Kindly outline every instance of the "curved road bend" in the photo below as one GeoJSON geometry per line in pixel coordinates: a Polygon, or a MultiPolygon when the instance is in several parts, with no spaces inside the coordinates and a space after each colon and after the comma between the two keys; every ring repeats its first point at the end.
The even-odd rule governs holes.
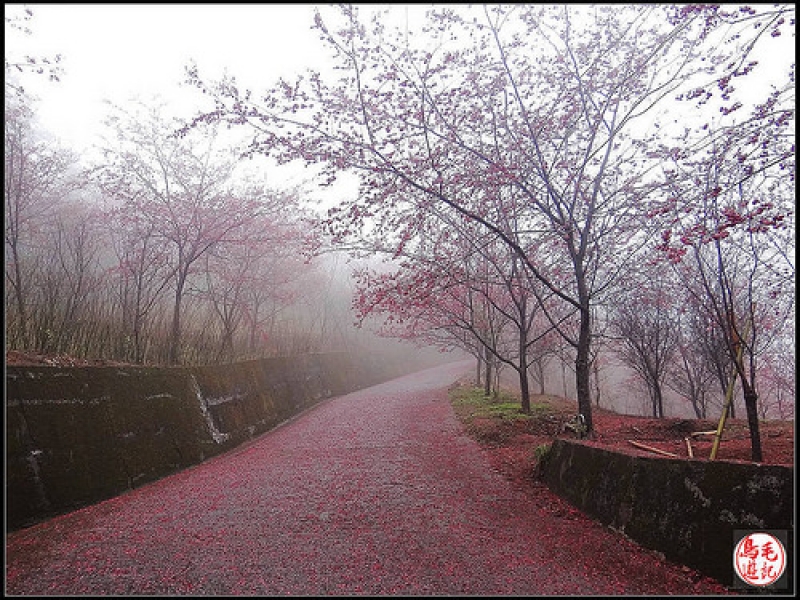
{"type": "MultiPolygon", "coordinates": [[[[621,537],[593,522],[591,536],[586,536],[579,525],[537,508],[531,499],[493,470],[477,444],[465,435],[448,402],[446,387],[473,369],[470,361],[437,367],[327,401],[286,424],[229,453],[107,501],[10,534],[6,540],[6,595],[351,595],[589,595],[704,592],[686,581],[685,589],[647,589],[648,569],[675,569],[674,581],[682,577],[676,565],[644,567],[636,582],[620,581],[612,566],[597,569],[581,560],[582,555],[598,553],[598,535],[610,549],[619,546],[621,537]]],[[[593,563],[613,565],[613,556],[593,563]]]]}

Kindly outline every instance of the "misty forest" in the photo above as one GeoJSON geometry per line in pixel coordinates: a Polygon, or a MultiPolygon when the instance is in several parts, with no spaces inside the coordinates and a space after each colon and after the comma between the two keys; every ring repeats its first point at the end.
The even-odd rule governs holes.
{"type": "MultiPolygon", "coordinates": [[[[795,390],[794,283],[794,58],[777,85],[759,83],[768,40],[794,36],[794,5],[720,6],[712,5],[435,5],[413,19],[390,19],[379,6],[319,6],[315,12],[320,51],[336,68],[305,72],[250,90],[231,76],[207,79],[202,64],[186,64],[186,83],[206,108],[183,115],[161,97],[107,108],[104,141],[89,157],[62,145],[37,122],[37,101],[25,81],[64,76],[57,57],[6,54],[5,117],[5,349],[157,365],[224,363],[267,356],[330,351],[415,353],[435,349],[475,357],[477,374],[490,394],[504,377],[520,391],[522,411],[530,410],[530,395],[547,392],[571,397],[592,430],[592,407],[622,401],[625,410],[652,416],[718,417],[730,387],[736,396],[731,410],[748,419],[756,447],[758,419],[793,419],[795,390]],[[301,166],[314,186],[333,189],[345,177],[357,184],[328,202],[312,201],[303,185],[284,186],[263,174],[265,164],[301,166]]],[[[6,28],[35,28],[35,9],[7,19],[6,28]]]]}

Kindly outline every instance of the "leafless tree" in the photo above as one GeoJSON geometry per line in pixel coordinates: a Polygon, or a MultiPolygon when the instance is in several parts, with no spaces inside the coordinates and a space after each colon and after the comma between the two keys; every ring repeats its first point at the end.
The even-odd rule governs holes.
{"type": "Polygon", "coordinates": [[[664,417],[664,385],[670,363],[675,350],[678,337],[670,302],[663,289],[656,288],[652,290],[643,289],[631,290],[616,304],[612,321],[621,343],[618,352],[624,363],[636,372],[646,385],[650,396],[652,415],[656,417],[664,417]]]}
{"type": "Polygon", "coordinates": [[[70,153],[42,135],[35,127],[32,109],[25,102],[25,96],[9,97],[7,93],[5,119],[4,191],[5,205],[6,300],[7,332],[15,345],[28,348],[33,341],[31,335],[31,299],[35,282],[42,273],[43,261],[48,260],[48,249],[52,235],[58,232],[58,210],[65,197],[83,185],[75,169],[75,158],[70,153]]]}
{"type": "Polygon", "coordinates": [[[154,103],[150,107],[141,106],[138,112],[130,113],[117,109],[107,121],[116,133],[116,142],[107,145],[103,164],[96,171],[101,188],[117,203],[119,217],[144,222],[146,230],[165,255],[173,296],[168,362],[176,365],[180,360],[182,309],[190,278],[205,255],[220,244],[236,239],[243,225],[263,212],[259,199],[237,196],[232,188],[233,158],[230,153],[216,147],[213,131],[204,132],[206,137],[177,137],[171,134],[178,128],[177,122],[165,118],[163,107],[154,103]]]}

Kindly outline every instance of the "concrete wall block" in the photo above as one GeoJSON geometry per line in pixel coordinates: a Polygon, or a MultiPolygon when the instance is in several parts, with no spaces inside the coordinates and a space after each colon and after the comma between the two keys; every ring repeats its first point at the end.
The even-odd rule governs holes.
{"type": "Polygon", "coordinates": [[[163,368],[137,367],[76,367],[8,366],[6,371],[7,505],[7,525],[11,529],[115,495],[232,449],[332,395],[339,395],[377,382],[372,379],[377,370],[357,370],[354,359],[343,353],[272,358],[217,366],[163,368]]]}
{"type": "Polygon", "coordinates": [[[713,461],[634,456],[598,448],[576,441],[559,439],[554,441],[539,470],[540,475],[552,490],[604,524],[618,529],[643,546],[662,552],[669,558],[692,567],[728,585],[733,584],[733,535],[736,530],[755,529],[794,530],[794,469],[790,467],[728,461],[713,461]]]}

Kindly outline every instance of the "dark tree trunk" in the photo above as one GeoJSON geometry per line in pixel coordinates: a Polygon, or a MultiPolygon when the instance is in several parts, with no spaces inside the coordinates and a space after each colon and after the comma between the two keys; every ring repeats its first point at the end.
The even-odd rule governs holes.
{"type": "Polygon", "coordinates": [[[531,410],[529,382],[527,372],[527,370],[523,367],[518,370],[521,394],[521,409],[523,413],[530,414],[531,410]]]}
{"type": "Polygon", "coordinates": [[[22,274],[16,244],[13,244],[12,250],[15,277],[14,286],[14,294],[16,301],[19,320],[19,339],[20,347],[27,350],[29,346],[28,325],[28,319],[25,299],[22,287],[22,274]]]}
{"type": "Polygon", "coordinates": [[[491,393],[492,369],[492,360],[488,349],[485,349],[485,373],[484,392],[486,397],[490,397],[491,393]]]}
{"type": "Polygon", "coordinates": [[[142,336],[142,317],[137,314],[134,319],[133,334],[134,358],[134,362],[137,364],[142,364],[144,360],[144,356],[142,336]]]}
{"type": "Polygon", "coordinates": [[[593,375],[594,385],[594,400],[595,406],[599,407],[600,403],[600,387],[598,363],[598,359],[596,356],[591,365],[591,370],[593,375]]]}
{"type": "Polygon", "coordinates": [[[168,361],[170,365],[175,365],[179,364],[180,338],[181,325],[180,321],[181,315],[182,285],[179,285],[176,291],[171,330],[170,337],[168,361]]]}
{"type": "Polygon", "coordinates": [[[581,310],[581,316],[579,336],[576,352],[576,391],[578,403],[579,413],[583,415],[587,434],[591,434],[593,430],[592,410],[590,380],[590,348],[591,336],[590,311],[586,305],[581,310]]]}
{"type": "Polygon", "coordinates": [[[664,413],[663,394],[658,380],[654,380],[654,391],[656,404],[657,414],[657,418],[664,418],[664,413]]]}
{"type": "Polygon", "coordinates": [[[544,370],[543,359],[538,359],[534,364],[535,371],[537,375],[536,379],[539,385],[539,393],[544,396],[545,392],[545,375],[544,370]]]}
{"type": "Polygon", "coordinates": [[[759,422],[757,408],[758,395],[745,378],[741,378],[743,389],[743,393],[751,441],[752,460],[755,462],[762,462],[763,458],[762,448],[760,436],[759,422]]]}

